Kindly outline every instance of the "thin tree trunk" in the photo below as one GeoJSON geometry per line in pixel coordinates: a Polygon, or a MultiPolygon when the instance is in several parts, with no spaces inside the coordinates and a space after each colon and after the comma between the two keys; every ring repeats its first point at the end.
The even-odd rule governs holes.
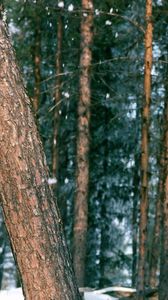
{"type": "Polygon", "coordinates": [[[34,38],[34,77],[34,81],[35,79],[34,86],[34,95],[33,104],[35,113],[39,112],[38,111],[40,99],[40,91],[41,73],[41,21],[37,11],[36,16],[36,20],[34,38]]]}
{"type": "MultiPolygon", "coordinates": [[[[101,199],[101,204],[100,202],[101,208],[101,235],[100,256],[100,273],[99,288],[103,288],[109,284],[108,278],[106,270],[110,260],[106,253],[109,251],[110,253],[111,245],[109,238],[109,221],[110,223],[109,216],[109,200],[107,196],[107,195],[103,197],[103,193],[107,190],[107,186],[105,181],[103,184],[103,189],[102,187],[103,192],[99,192],[99,199],[101,199]]],[[[108,173],[108,169],[109,149],[108,141],[107,137],[104,143],[104,151],[103,155],[104,159],[103,164],[103,170],[105,177],[108,173]]],[[[108,127],[109,117],[108,110],[109,109],[105,108],[105,122],[104,120],[105,126],[105,130],[104,132],[105,136],[108,136],[108,127]]]]}
{"type": "Polygon", "coordinates": [[[160,236],[161,236],[161,208],[161,202],[163,201],[164,191],[163,179],[164,171],[163,173],[164,163],[164,148],[163,137],[162,133],[164,130],[162,125],[161,128],[161,132],[162,138],[160,154],[159,160],[158,165],[159,163],[159,176],[158,191],[155,208],[155,217],[152,241],[150,252],[149,273],[149,280],[148,280],[150,288],[156,288],[158,285],[158,277],[157,273],[159,265],[160,252],[161,240],[160,236]]]}
{"type": "Polygon", "coordinates": [[[139,250],[138,273],[138,281],[137,285],[138,295],[138,300],[144,299],[143,295],[145,286],[145,267],[146,253],[147,231],[148,207],[149,206],[148,191],[148,161],[149,155],[148,151],[149,137],[149,129],[150,113],[151,91],[151,79],[152,57],[152,34],[153,30],[152,17],[152,0],[146,0],[146,25],[147,23],[145,38],[145,58],[144,91],[145,95],[144,99],[142,115],[142,130],[141,153],[141,195],[140,210],[139,245],[139,250]]]}
{"type": "Polygon", "coordinates": [[[56,72],[55,93],[54,97],[55,101],[54,118],[53,138],[52,159],[52,172],[53,178],[56,178],[57,182],[56,181],[56,185],[54,185],[54,191],[58,184],[58,179],[59,159],[59,131],[60,117],[59,113],[61,98],[61,78],[60,74],[62,71],[62,50],[63,30],[63,20],[61,14],[60,16],[60,11],[57,21],[57,42],[56,63],[56,72]]]}
{"type": "Polygon", "coordinates": [[[132,228],[133,232],[132,239],[132,249],[133,253],[132,268],[132,285],[133,287],[136,286],[137,274],[137,258],[138,252],[137,254],[138,246],[138,213],[139,187],[140,178],[139,173],[139,155],[135,154],[135,155],[134,159],[135,163],[133,182],[133,204],[132,223],[132,228]]]}
{"type": "Polygon", "coordinates": [[[74,234],[73,241],[73,259],[75,271],[79,286],[84,286],[85,267],[86,245],[87,230],[88,214],[88,194],[89,172],[89,142],[90,134],[89,130],[90,124],[90,104],[91,100],[90,81],[90,70],[92,55],[91,49],[93,36],[92,32],[93,20],[93,5],[92,0],[82,0],[82,10],[88,13],[82,14],[81,29],[81,47],[80,66],[81,70],[80,79],[80,97],[78,105],[78,126],[77,149],[76,176],[76,191],[74,207],[74,226],[73,230],[74,234]]]}
{"type": "Polygon", "coordinates": [[[2,20],[0,20],[0,49],[1,57],[0,80],[0,129],[1,133],[0,142],[1,146],[0,177],[0,193],[1,203],[3,208],[4,218],[11,242],[23,282],[23,289],[26,300],[45,300],[52,299],[65,300],[63,299],[75,300],[80,299],[64,237],[60,218],[51,189],[48,184],[48,173],[42,147],[32,113],[30,107],[30,102],[26,94],[14,56],[6,28],[2,20]]]}
{"type": "MultiPolygon", "coordinates": [[[[168,286],[168,275],[167,277],[168,271],[168,162],[168,111],[168,101],[166,97],[165,102],[165,117],[164,124],[165,128],[164,133],[164,164],[163,173],[164,171],[163,180],[163,197],[161,203],[161,211],[162,219],[161,226],[162,224],[161,247],[161,255],[160,260],[161,258],[160,267],[160,275],[159,296],[159,300],[167,300],[168,298],[167,288],[168,286]]],[[[166,84],[167,85],[167,81],[166,84]]]]}

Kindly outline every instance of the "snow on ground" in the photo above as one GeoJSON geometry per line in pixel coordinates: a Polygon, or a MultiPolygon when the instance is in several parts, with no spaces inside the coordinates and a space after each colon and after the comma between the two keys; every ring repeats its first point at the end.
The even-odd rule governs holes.
{"type": "Polygon", "coordinates": [[[17,289],[5,290],[0,291],[0,300],[24,300],[22,292],[22,289],[20,288],[15,288],[17,289]]]}
{"type": "MultiPolygon", "coordinates": [[[[17,288],[15,289],[0,291],[0,300],[24,300],[23,293],[22,295],[22,290],[21,288],[17,288]]],[[[84,300],[116,300],[119,298],[115,298],[107,295],[96,294],[93,292],[85,292],[84,295],[84,300]]]]}

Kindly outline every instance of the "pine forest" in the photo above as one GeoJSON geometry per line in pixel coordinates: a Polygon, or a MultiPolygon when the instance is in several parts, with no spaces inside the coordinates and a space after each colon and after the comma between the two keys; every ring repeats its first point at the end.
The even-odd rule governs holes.
{"type": "Polygon", "coordinates": [[[0,7],[0,204],[0,290],[22,287],[25,300],[80,300],[83,294],[84,299],[132,299],[140,300],[149,299],[168,300],[168,50],[166,39],[168,36],[168,4],[166,0],[46,0],[0,0],[0,7]],[[99,298],[97,291],[102,291],[103,298],[99,298]],[[86,293],[97,295],[91,298],[86,293]]]}

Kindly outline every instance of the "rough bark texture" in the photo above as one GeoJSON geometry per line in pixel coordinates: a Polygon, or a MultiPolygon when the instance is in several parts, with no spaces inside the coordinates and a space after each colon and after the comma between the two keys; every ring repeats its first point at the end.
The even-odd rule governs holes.
{"type": "Polygon", "coordinates": [[[89,137],[90,115],[90,103],[91,99],[90,84],[90,76],[89,74],[92,56],[91,46],[93,34],[92,35],[93,17],[93,5],[92,0],[82,0],[82,9],[87,12],[82,15],[81,28],[81,49],[80,66],[81,70],[80,79],[80,97],[78,107],[78,128],[77,147],[76,180],[76,191],[74,209],[74,229],[73,252],[73,259],[75,271],[79,286],[84,286],[85,263],[86,249],[86,244],[88,212],[88,205],[87,201],[88,195],[89,169],[89,160],[88,156],[89,152],[89,137]]]}
{"type": "Polygon", "coordinates": [[[162,242],[161,249],[161,254],[160,273],[160,277],[159,296],[159,300],[167,300],[168,298],[168,291],[167,293],[168,287],[168,102],[166,98],[165,103],[165,126],[164,145],[164,149],[165,153],[164,158],[164,168],[163,173],[164,171],[163,182],[163,190],[164,195],[163,196],[163,200],[161,204],[162,222],[162,237],[161,244],[162,242]]]}
{"type": "Polygon", "coordinates": [[[138,284],[137,282],[138,298],[139,300],[144,299],[143,295],[145,284],[145,268],[146,252],[147,232],[147,228],[148,208],[149,204],[148,197],[148,161],[149,153],[148,155],[149,133],[150,110],[151,94],[151,79],[152,57],[152,34],[153,30],[152,17],[152,0],[146,0],[146,21],[147,27],[146,25],[145,44],[145,63],[144,94],[145,92],[142,114],[142,130],[141,153],[141,192],[140,215],[140,223],[139,251],[138,274],[138,284]]]}
{"type": "Polygon", "coordinates": [[[42,147],[31,111],[30,106],[30,102],[27,96],[17,67],[9,38],[4,23],[0,19],[0,62],[1,66],[0,71],[0,129],[1,133],[0,140],[1,151],[0,170],[0,194],[6,226],[10,237],[14,255],[16,258],[22,279],[25,298],[28,300],[49,300],[53,299],[64,300],[80,299],[75,280],[62,230],[62,226],[59,214],[50,188],[48,185],[48,173],[42,147]]]}
{"type": "Polygon", "coordinates": [[[34,38],[34,81],[35,79],[34,86],[34,95],[33,104],[35,113],[37,113],[39,105],[40,97],[40,91],[41,73],[41,23],[40,25],[41,21],[37,11],[36,16],[36,20],[34,38]]]}

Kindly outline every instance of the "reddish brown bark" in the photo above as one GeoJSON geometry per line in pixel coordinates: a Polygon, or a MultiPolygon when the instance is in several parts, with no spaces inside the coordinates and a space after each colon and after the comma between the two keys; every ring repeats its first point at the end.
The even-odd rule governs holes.
{"type": "Polygon", "coordinates": [[[73,259],[75,271],[79,286],[84,286],[85,267],[86,245],[87,228],[88,212],[88,202],[87,204],[88,196],[89,170],[89,137],[90,115],[90,104],[91,100],[90,81],[90,69],[92,56],[92,52],[91,50],[93,34],[92,35],[93,17],[93,4],[92,0],[82,0],[82,9],[86,14],[82,14],[81,29],[81,46],[80,67],[81,71],[80,78],[80,97],[78,105],[78,125],[77,148],[76,176],[76,191],[74,207],[74,225],[73,232],[74,230],[73,251],[73,259]]]}
{"type": "Polygon", "coordinates": [[[141,189],[140,212],[140,216],[139,239],[139,251],[138,274],[138,281],[137,285],[138,295],[138,300],[144,299],[143,295],[145,284],[145,268],[146,252],[147,232],[147,228],[148,208],[149,204],[148,195],[148,161],[149,155],[148,151],[149,137],[150,108],[151,98],[151,79],[152,57],[152,34],[153,30],[152,17],[152,0],[146,0],[146,22],[145,47],[145,62],[144,85],[144,94],[145,92],[142,114],[142,123],[141,158],[141,189]]]}
{"type": "Polygon", "coordinates": [[[1,151],[0,170],[0,194],[6,226],[10,236],[11,242],[23,282],[24,295],[27,300],[47,300],[52,299],[65,300],[80,299],[78,292],[65,241],[63,234],[60,217],[53,196],[52,192],[48,184],[48,173],[42,147],[32,113],[30,107],[30,102],[27,96],[17,67],[12,49],[4,23],[0,19],[0,50],[1,56],[0,65],[0,129],[1,133],[0,140],[1,151]]]}

